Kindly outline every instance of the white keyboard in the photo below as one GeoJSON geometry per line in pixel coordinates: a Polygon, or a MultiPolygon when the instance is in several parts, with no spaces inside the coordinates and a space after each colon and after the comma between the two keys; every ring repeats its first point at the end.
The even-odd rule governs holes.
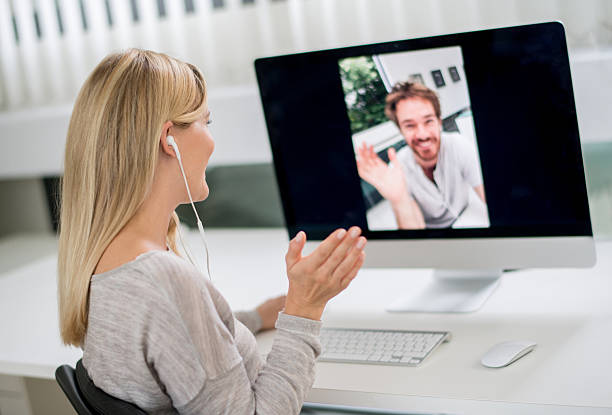
{"type": "Polygon", "coordinates": [[[321,333],[322,353],[319,357],[318,361],[392,365],[417,366],[438,346],[443,342],[450,340],[450,332],[387,330],[354,329],[334,328],[322,328],[321,333]]]}

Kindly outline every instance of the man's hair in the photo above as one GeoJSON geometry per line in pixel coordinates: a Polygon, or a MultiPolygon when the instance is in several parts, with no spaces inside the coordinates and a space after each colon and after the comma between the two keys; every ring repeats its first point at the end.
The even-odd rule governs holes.
{"type": "Polygon", "coordinates": [[[385,102],[385,115],[397,125],[399,126],[396,111],[397,103],[405,99],[415,98],[419,98],[427,100],[431,103],[438,118],[441,118],[440,102],[436,93],[429,88],[419,83],[411,82],[397,82],[387,96],[385,102]]]}

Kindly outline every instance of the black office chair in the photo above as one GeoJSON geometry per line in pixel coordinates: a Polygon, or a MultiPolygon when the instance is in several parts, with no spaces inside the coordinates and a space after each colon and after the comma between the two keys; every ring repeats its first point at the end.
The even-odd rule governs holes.
{"type": "Polygon", "coordinates": [[[89,377],[80,359],[76,365],[76,370],[68,365],[63,365],[57,368],[55,374],[56,380],[76,411],[80,415],[108,415],[112,414],[123,415],[146,415],[146,413],[136,406],[132,404],[109,395],[95,386],[93,382],[89,377]]]}

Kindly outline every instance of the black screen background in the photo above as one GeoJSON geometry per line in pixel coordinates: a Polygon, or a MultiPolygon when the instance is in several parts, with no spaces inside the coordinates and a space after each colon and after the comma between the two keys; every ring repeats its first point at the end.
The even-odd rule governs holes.
{"type": "Polygon", "coordinates": [[[292,238],[300,229],[306,231],[310,239],[321,239],[338,227],[360,226],[369,239],[542,236],[579,236],[592,234],[567,49],[563,27],[560,23],[540,24],[361,46],[259,59],[255,64],[287,227],[292,238]],[[363,197],[353,151],[351,133],[337,61],[347,57],[441,47],[461,46],[480,156],[491,227],[480,229],[440,229],[381,231],[368,231],[363,197]]]}

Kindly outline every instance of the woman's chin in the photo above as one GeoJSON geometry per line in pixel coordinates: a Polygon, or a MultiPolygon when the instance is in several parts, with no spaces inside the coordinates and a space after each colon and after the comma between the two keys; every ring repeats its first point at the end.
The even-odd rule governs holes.
{"type": "Polygon", "coordinates": [[[204,189],[202,190],[201,197],[197,198],[200,200],[198,201],[203,201],[207,199],[210,193],[210,190],[207,184],[205,182],[204,185],[204,189]]]}
{"type": "MultiPolygon", "coordinates": [[[[207,183],[204,178],[201,186],[197,189],[193,188],[191,188],[191,195],[193,199],[194,202],[200,202],[205,200],[209,197],[210,190],[207,183]]],[[[182,203],[190,203],[190,202],[189,198],[187,200],[182,203]]]]}

